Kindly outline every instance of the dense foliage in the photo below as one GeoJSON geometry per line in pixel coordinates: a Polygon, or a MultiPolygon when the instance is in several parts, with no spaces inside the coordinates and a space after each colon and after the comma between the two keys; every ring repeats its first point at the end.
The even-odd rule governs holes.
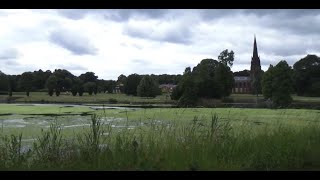
{"type": "Polygon", "coordinates": [[[286,61],[281,61],[274,67],[270,66],[268,70],[264,75],[262,80],[263,88],[263,94],[265,98],[270,99],[271,99],[275,106],[278,106],[285,107],[292,103],[292,99],[291,94],[293,90],[292,87],[292,70],[290,66],[288,65],[286,61]]]}

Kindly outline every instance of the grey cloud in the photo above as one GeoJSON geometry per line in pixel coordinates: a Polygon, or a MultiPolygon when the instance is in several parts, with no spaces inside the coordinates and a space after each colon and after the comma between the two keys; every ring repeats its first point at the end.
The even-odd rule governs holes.
{"type": "Polygon", "coordinates": [[[250,9],[240,9],[234,10],[226,9],[228,10],[221,9],[217,10],[217,9],[213,10],[209,10],[199,10],[199,13],[203,21],[209,21],[219,19],[234,18],[238,16],[244,16],[248,18],[248,22],[252,24],[258,22],[254,25],[260,26],[261,28],[276,29],[281,31],[286,32],[297,34],[317,34],[320,30],[320,24],[315,22],[320,22],[320,10],[315,9],[311,10],[307,9],[250,9]],[[257,19],[251,19],[255,17],[257,19]]]}
{"type": "Polygon", "coordinates": [[[150,62],[146,60],[140,59],[136,59],[132,60],[132,63],[135,65],[150,65],[150,62]]]}
{"type": "Polygon", "coordinates": [[[20,55],[17,49],[11,48],[7,49],[5,49],[1,51],[0,52],[0,60],[3,59],[1,60],[15,59],[19,57],[20,55]]]}
{"type": "Polygon", "coordinates": [[[120,9],[118,10],[106,11],[104,15],[105,18],[111,20],[123,22],[121,21],[127,21],[131,18],[137,16],[139,16],[151,19],[156,19],[164,17],[168,11],[169,10],[161,9],[120,9]]]}
{"type": "Polygon", "coordinates": [[[77,20],[79,20],[85,17],[86,17],[87,14],[91,12],[95,12],[93,10],[85,9],[60,9],[55,11],[59,12],[58,13],[58,14],[70,19],[77,20]]]}
{"type": "Polygon", "coordinates": [[[57,30],[50,33],[49,40],[50,41],[55,44],[70,51],[71,52],[76,55],[94,55],[97,53],[97,49],[90,43],[89,39],[81,35],[76,33],[77,32],[73,32],[66,30],[57,30]]]}
{"type": "Polygon", "coordinates": [[[156,18],[160,18],[164,16],[168,11],[169,10],[161,9],[103,9],[96,9],[92,10],[88,9],[65,9],[61,10],[56,10],[58,14],[67,18],[75,20],[79,20],[84,18],[89,14],[99,14],[105,18],[109,20],[123,22],[123,21],[127,21],[131,18],[137,16],[139,16],[147,18],[152,18],[152,19],[156,18]]]}
{"type": "Polygon", "coordinates": [[[132,27],[134,26],[126,25],[123,30],[123,34],[136,38],[148,39],[156,41],[162,41],[171,43],[184,44],[190,44],[192,40],[193,35],[190,29],[188,28],[184,25],[173,25],[163,31],[161,31],[155,28],[147,29],[136,27],[132,27]]]}
{"type": "Polygon", "coordinates": [[[248,9],[244,10],[240,10],[242,13],[247,14],[252,14],[260,17],[263,16],[276,16],[284,18],[294,18],[304,16],[312,16],[317,15],[319,14],[319,10],[313,9],[248,9]]]}
{"type": "Polygon", "coordinates": [[[5,61],[4,64],[10,66],[18,66],[21,64],[15,61],[11,61],[13,60],[9,61],[5,61]]]}

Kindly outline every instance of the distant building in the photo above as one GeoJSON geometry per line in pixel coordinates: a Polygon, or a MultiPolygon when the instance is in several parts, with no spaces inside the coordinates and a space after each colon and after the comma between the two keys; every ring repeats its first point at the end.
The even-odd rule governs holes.
{"type": "Polygon", "coordinates": [[[232,91],[234,93],[251,93],[253,92],[252,81],[253,80],[255,79],[257,74],[262,71],[261,70],[260,57],[259,57],[257,48],[256,37],[254,37],[254,41],[253,54],[251,61],[250,76],[234,76],[235,83],[233,88],[232,91]]]}
{"type": "Polygon", "coordinates": [[[163,84],[159,85],[159,87],[160,88],[162,92],[167,93],[171,93],[173,90],[177,85],[171,84],[163,84]]]}
{"type": "Polygon", "coordinates": [[[235,79],[235,83],[234,87],[232,91],[234,93],[249,93],[253,92],[251,90],[251,78],[248,76],[235,76],[234,79],[235,79]]]}
{"type": "Polygon", "coordinates": [[[116,94],[123,93],[123,90],[124,84],[120,83],[121,84],[117,84],[113,90],[113,93],[116,94]]]}

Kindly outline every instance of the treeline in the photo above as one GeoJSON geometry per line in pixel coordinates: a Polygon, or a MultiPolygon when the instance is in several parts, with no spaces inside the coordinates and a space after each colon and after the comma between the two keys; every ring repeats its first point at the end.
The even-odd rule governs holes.
{"type": "MultiPolygon", "coordinates": [[[[284,59],[274,66],[270,65],[269,69],[266,72],[262,71],[256,73],[251,80],[252,94],[263,94],[264,98],[269,101],[273,107],[286,107],[292,103],[292,99],[291,94],[296,94],[299,96],[303,96],[320,97],[320,58],[315,55],[308,55],[297,62],[293,65],[293,69],[284,59]]],[[[172,93],[172,99],[177,100],[180,106],[195,106],[200,98],[209,98],[222,99],[230,95],[234,84],[234,76],[250,76],[250,70],[245,70],[233,73],[230,69],[233,61],[233,54],[231,54],[226,50],[228,52],[222,52],[218,58],[218,60],[210,59],[204,59],[195,67],[191,71],[190,67],[186,68],[181,81],[172,93]]]]}
{"type": "MultiPolygon", "coordinates": [[[[0,90],[12,96],[12,92],[19,91],[25,91],[28,97],[30,92],[35,91],[47,91],[51,97],[54,93],[58,96],[63,92],[69,91],[75,96],[77,95],[82,96],[83,92],[88,92],[90,95],[102,92],[112,93],[116,91],[129,95],[145,97],[154,97],[162,92],[159,88],[159,84],[174,84],[178,86],[172,92],[171,98],[178,101],[180,106],[192,106],[196,105],[199,98],[206,98],[223,99],[231,94],[234,83],[234,76],[250,76],[250,71],[246,70],[232,73],[231,69],[234,59],[234,52],[225,50],[218,56],[218,60],[210,59],[205,59],[192,69],[188,66],[182,75],[169,75],[165,74],[161,75],[147,75],[131,74],[127,76],[121,74],[116,81],[99,79],[93,72],[86,72],[78,77],[66,70],[62,69],[58,69],[53,72],[40,70],[32,72],[26,72],[20,75],[6,75],[0,71],[0,90]]],[[[263,96],[277,106],[288,106],[292,101],[291,93],[300,96],[320,96],[320,58],[315,55],[308,55],[297,62],[291,67],[284,59],[274,66],[270,65],[269,69],[265,72],[254,72],[254,78],[251,79],[251,87],[253,87],[253,94],[263,94],[263,96]]]]}
{"type": "Polygon", "coordinates": [[[94,72],[87,72],[78,76],[73,75],[72,73],[64,69],[57,69],[52,72],[50,70],[44,71],[40,70],[32,72],[25,72],[20,75],[6,75],[0,71],[0,93],[12,96],[12,92],[26,92],[27,97],[32,92],[48,92],[48,95],[52,96],[54,95],[59,96],[61,92],[70,92],[74,96],[82,96],[85,91],[90,95],[100,93],[115,93],[117,86],[120,92],[130,95],[146,97],[154,97],[162,92],[159,90],[159,84],[176,84],[181,80],[181,75],[169,75],[165,74],[159,75],[144,75],[132,74],[127,77],[124,75],[120,75],[117,80],[108,80],[98,79],[94,72]]]}

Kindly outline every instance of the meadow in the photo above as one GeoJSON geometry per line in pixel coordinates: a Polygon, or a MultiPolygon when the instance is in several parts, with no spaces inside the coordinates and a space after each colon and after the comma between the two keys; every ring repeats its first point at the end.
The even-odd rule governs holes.
{"type": "MultiPolygon", "coordinates": [[[[117,94],[99,93],[96,95],[89,95],[88,93],[84,93],[83,96],[73,96],[64,92],[59,95],[61,96],[50,96],[45,92],[30,92],[30,96],[28,98],[25,94],[25,92],[13,92],[13,96],[9,99],[11,103],[62,103],[85,104],[87,103],[92,104],[106,104],[111,103],[119,105],[145,104],[156,104],[158,105],[175,104],[177,101],[171,100],[170,95],[165,93],[154,98],[147,98],[134,96],[130,96],[125,94],[117,94]]],[[[232,100],[233,103],[256,103],[256,96],[251,94],[232,94],[227,98],[232,100]]],[[[320,97],[304,97],[293,95],[292,96],[294,103],[311,103],[320,104],[320,97]]],[[[7,94],[0,94],[0,102],[4,103],[9,102],[7,94]]],[[[259,95],[258,99],[263,101],[263,96],[259,95]]],[[[216,103],[221,103],[221,100],[212,100],[216,103]]]]}
{"type": "Polygon", "coordinates": [[[0,169],[47,170],[320,170],[320,110],[292,109],[256,109],[232,108],[126,108],[85,105],[81,106],[60,104],[51,105],[33,104],[0,104],[1,137],[0,144],[0,169]]]}
{"type": "MultiPolygon", "coordinates": [[[[30,103],[34,102],[43,103],[95,103],[108,103],[112,99],[117,101],[114,103],[127,104],[141,104],[158,103],[165,104],[174,102],[170,98],[170,96],[166,94],[160,95],[155,98],[143,98],[135,96],[131,96],[124,94],[119,94],[99,93],[96,95],[89,95],[88,93],[84,93],[83,96],[74,96],[70,93],[68,94],[64,92],[59,95],[61,96],[49,96],[47,92],[30,92],[30,96],[28,98],[25,94],[25,92],[14,92],[12,98],[11,102],[20,103],[30,103]]],[[[7,101],[7,95],[0,95],[0,101],[7,101]]]]}

